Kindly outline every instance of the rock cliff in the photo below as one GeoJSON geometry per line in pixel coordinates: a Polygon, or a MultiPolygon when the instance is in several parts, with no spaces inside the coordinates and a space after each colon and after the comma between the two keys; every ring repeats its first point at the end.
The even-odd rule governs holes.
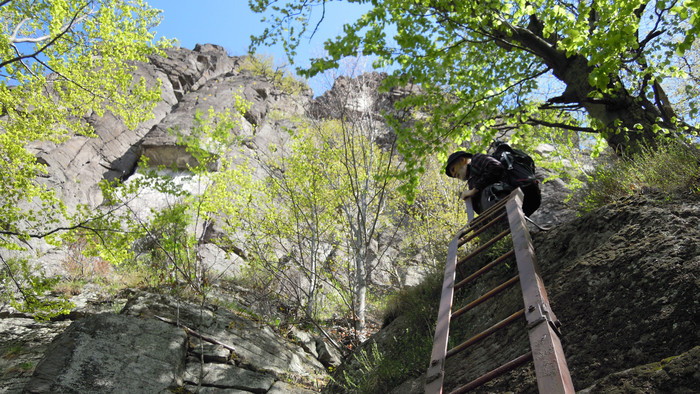
{"type": "MultiPolygon", "coordinates": [[[[653,195],[635,196],[578,219],[562,202],[567,185],[557,180],[543,185],[543,206],[534,219],[557,227],[534,236],[535,248],[554,309],[563,324],[563,341],[576,387],[591,392],[631,391],[686,392],[698,386],[698,278],[700,274],[700,202],[696,199],[667,201],[653,195]]],[[[292,329],[287,339],[249,316],[245,317],[231,310],[254,309],[256,301],[246,301],[237,296],[213,296],[211,302],[200,303],[133,290],[109,297],[85,288],[74,300],[78,306],[66,319],[39,323],[27,316],[0,310],[0,393],[38,392],[162,392],[173,391],[283,393],[319,391],[327,381],[326,368],[339,363],[338,354],[323,340],[292,329]]],[[[331,117],[339,115],[328,111],[328,103],[352,85],[340,78],[334,89],[315,100],[307,88],[291,94],[266,78],[242,69],[243,57],[228,56],[222,47],[200,44],[193,50],[167,50],[167,57],[154,57],[149,64],[139,65],[138,72],[151,86],[160,83],[162,96],[150,120],[131,130],[113,116],[88,116],[99,137],[94,139],[77,136],[62,144],[43,144],[32,147],[38,159],[49,167],[45,181],[55,188],[68,207],[80,203],[96,209],[103,201],[98,183],[104,179],[128,180],[135,172],[141,155],[149,158],[151,164],[183,169],[192,159],[167,130],[191,128],[195,110],[232,108],[236,92],[252,104],[238,130],[243,157],[254,159],[272,144],[282,146],[288,134],[282,131],[296,125],[290,119],[298,116],[331,117]]],[[[452,389],[487,368],[504,343],[521,341],[522,330],[512,330],[487,343],[484,351],[466,355],[447,371],[446,387],[452,389]]],[[[413,92],[414,86],[376,95],[382,74],[367,74],[363,89],[357,90],[352,109],[368,109],[376,113],[389,109],[397,99],[413,92]]],[[[533,392],[533,373],[527,369],[490,384],[485,391],[533,392]]],[[[401,349],[391,349],[392,340],[403,331],[399,317],[366,344],[377,343],[384,356],[402,360],[401,349]]],[[[59,272],[68,251],[39,244],[46,251],[40,262],[51,271],[59,272]]],[[[481,324],[498,319],[500,311],[519,304],[519,296],[511,293],[501,305],[486,304],[481,324]]],[[[210,227],[200,254],[211,263],[220,258],[221,250],[208,240],[216,235],[217,227],[210,227]]],[[[423,378],[414,372],[412,378],[394,387],[394,393],[422,392],[423,378]]],[[[499,357],[508,358],[523,349],[514,348],[513,353],[501,352],[499,357]]],[[[384,130],[384,141],[393,141],[391,130],[384,130]]],[[[219,265],[222,272],[239,261],[219,265]]]]}

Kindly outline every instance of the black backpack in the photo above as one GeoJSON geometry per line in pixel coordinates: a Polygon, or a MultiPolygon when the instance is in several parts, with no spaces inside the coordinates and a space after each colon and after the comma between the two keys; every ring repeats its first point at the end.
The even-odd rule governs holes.
{"type": "Polygon", "coordinates": [[[539,182],[535,175],[535,164],[533,159],[522,150],[514,149],[504,142],[495,141],[495,151],[491,156],[500,161],[505,168],[503,180],[507,184],[511,185],[514,189],[520,187],[524,189],[530,186],[537,185],[539,182]]]}

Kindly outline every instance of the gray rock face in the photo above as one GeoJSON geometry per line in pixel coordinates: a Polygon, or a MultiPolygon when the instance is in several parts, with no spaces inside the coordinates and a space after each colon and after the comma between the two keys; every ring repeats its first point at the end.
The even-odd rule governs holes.
{"type": "Polygon", "coordinates": [[[206,387],[212,387],[242,390],[255,393],[266,393],[276,381],[272,375],[256,372],[230,365],[212,363],[202,364],[191,362],[188,365],[184,375],[185,382],[193,385],[200,384],[206,387]]]}
{"type": "MultiPolygon", "coordinates": [[[[101,117],[91,114],[85,118],[94,128],[98,138],[76,136],[61,144],[45,143],[38,144],[32,148],[39,161],[47,165],[46,182],[56,190],[69,209],[80,203],[96,208],[103,200],[98,184],[103,179],[126,179],[133,173],[140,156],[144,155],[152,159],[151,165],[175,165],[185,169],[186,164],[192,164],[191,158],[182,147],[176,146],[176,139],[168,130],[180,130],[186,132],[192,127],[194,114],[198,110],[206,113],[210,107],[218,111],[234,107],[234,94],[238,94],[251,104],[241,128],[235,133],[255,139],[256,130],[278,121],[268,119],[268,114],[275,110],[289,115],[302,114],[311,97],[311,91],[305,91],[293,97],[277,88],[263,77],[239,70],[244,57],[229,57],[221,46],[207,44],[196,46],[194,50],[180,49],[166,49],[166,57],[152,56],[149,63],[139,63],[134,78],[144,78],[148,87],[161,83],[161,100],[156,106],[151,119],[140,124],[133,130],[128,129],[123,121],[108,113],[101,117]]],[[[256,147],[266,147],[271,137],[267,136],[256,141],[256,147]]],[[[274,127],[277,135],[281,129],[274,127]]]]}
{"type": "Polygon", "coordinates": [[[184,367],[186,351],[186,335],[183,330],[155,320],[145,320],[123,315],[101,314],[83,319],[74,323],[51,344],[44,359],[39,363],[32,378],[25,388],[27,393],[88,392],[116,393],[121,392],[159,392],[178,383],[180,372],[184,367]]]}
{"type": "Polygon", "coordinates": [[[319,360],[325,365],[334,367],[340,365],[342,361],[342,357],[339,351],[321,338],[316,339],[316,348],[319,356],[319,360]]]}
{"type": "MultiPolygon", "coordinates": [[[[565,223],[576,218],[577,216],[575,209],[565,202],[571,191],[567,184],[558,178],[540,184],[540,188],[542,195],[542,201],[540,207],[532,214],[531,219],[540,225],[552,227],[565,223]]],[[[537,175],[539,179],[543,179],[550,175],[545,169],[537,168],[537,175]]],[[[530,226],[530,231],[537,232],[537,228],[530,226]]]]}
{"type": "MultiPolygon", "coordinates": [[[[120,314],[105,313],[89,316],[74,322],[47,345],[53,335],[37,335],[45,330],[36,329],[37,323],[28,320],[6,319],[0,320],[0,331],[13,337],[11,342],[0,341],[2,348],[14,361],[0,359],[0,366],[16,372],[11,379],[2,377],[2,393],[50,393],[73,392],[135,393],[185,389],[192,391],[224,393],[311,392],[302,385],[291,385],[289,381],[300,382],[307,386],[326,376],[323,365],[311,354],[306,352],[300,347],[289,343],[266,326],[246,319],[233,312],[210,305],[195,305],[167,296],[138,292],[134,292],[120,314]],[[44,352],[44,356],[35,368],[11,366],[18,363],[25,365],[32,360],[37,361],[37,352],[31,352],[33,358],[20,358],[21,353],[31,354],[15,345],[30,340],[45,344],[36,350],[44,352]]],[[[54,334],[69,324],[65,321],[54,334]]]]}
{"type": "Polygon", "coordinates": [[[220,46],[211,44],[198,44],[192,51],[181,49],[166,49],[166,57],[156,56],[151,57],[150,62],[160,69],[166,74],[176,100],[180,100],[189,92],[199,89],[203,84],[212,79],[229,72],[235,67],[240,58],[228,56],[224,48],[220,46]]]}
{"type": "MultiPolygon", "coordinates": [[[[276,374],[292,373],[304,376],[309,376],[325,372],[323,365],[310,354],[306,352],[300,347],[288,343],[275,334],[268,326],[256,323],[227,310],[210,307],[201,308],[197,305],[179,302],[173,298],[151,294],[142,294],[130,299],[122,312],[131,316],[148,317],[156,315],[178,322],[236,348],[234,354],[230,356],[240,365],[245,365],[256,371],[266,371],[276,374]]],[[[213,353],[221,357],[225,354],[221,348],[216,348],[213,353]]],[[[193,350],[198,350],[196,345],[193,350]]]]}
{"type": "Polygon", "coordinates": [[[0,320],[0,393],[17,393],[21,392],[31,377],[37,365],[42,359],[53,339],[63,331],[71,322],[66,321],[48,322],[40,322],[28,317],[7,317],[3,316],[0,320]]]}

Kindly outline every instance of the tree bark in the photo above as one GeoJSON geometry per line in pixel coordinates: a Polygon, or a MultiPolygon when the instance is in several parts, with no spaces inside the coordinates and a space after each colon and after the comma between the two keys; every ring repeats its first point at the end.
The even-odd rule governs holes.
{"type": "MultiPolygon", "coordinates": [[[[535,32],[526,28],[512,27],[512,36],[505,39],[509,42],[527,50],[543,61],[553,71],[553,75],[566,85],[565,91],[560,96],[548,99],[548,104],[573,104],[584,108],[591,117],[601,123],[597,129],[606,139],[610,147],[620,154],[639,152],[642,147],[656,145],[659,137],[654,130],[656,124],[669,130],[675,130],[669,114],[673,113],[672,109],[663,107],[668,105],[665,94],[658,84],[653,85],[657,104],[652,103],[642,94],[635,96],[622,87],[615,88],[603,94],[601,99],[591,97],[596,90],[589,82],[589,78],[596,67],[588,65],[588,59],[581,55],[567,56],[565,52],[557,47],[556,42],[551,39],[545,39],[539,31],[535,32]]],[[[616,75],[611,75],[609,87],[614,87],[619,80],[616,75]]],[[[505,40],[500,37],[495,39],[505,40]]]]}
{"type": "Polygon", "coordinates": [[[359,332],[363,330],[365,326],[366,314],[366,295],[367,289],[366,268],[364,258],[358,256],[358,260],[356,262],[355,272],[356,278],[356,314],[355,329],[359,332]]]}

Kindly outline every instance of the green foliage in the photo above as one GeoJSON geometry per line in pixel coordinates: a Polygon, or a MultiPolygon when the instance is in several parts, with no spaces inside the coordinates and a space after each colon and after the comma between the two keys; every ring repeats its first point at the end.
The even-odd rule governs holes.
{"type": "Polygon", "coordinates": [[[307,84],[283,67],[276,68],[274,64],[274,59],[272,55],[266,56],[256,54],[252,54],[245,58],[240,67],[240,71],[250,71],[253,75],[262,77],[284,92],[291,95],[296,95],[301,93],[308,88],[307,84]]]}
{"type": "Polygon", "coordinates": [[[234,107],[218,113],[211,109],[205,114],[196,112],[191,130],[175,131],[179,142],[194,159],[187,168],[188,175],[176,182],[166,169],[148,169],[148,162],[144,159],[139,165],[144,169],[125,184],[104,182],[102,186],[105,201],[110,207],[108,212],[91,222],[92,230],[99,227],[100,231],[87,231],[82,227],[68,235],[76,239],[87,238],[89,253],[119,267],[148,272],[147,282],[153,286],[168,286],[177,287],[182,284],[201,295],[205,295],[209,280],[207,268],[201,260],[196,248],[204,223],[226,217],[226,226],[237,226],[238,209],[246,204],[238,193],[236,186],[249,179],[250,175],[246,165],[235,166],[229,154],[238,144],[239,140],[234,131],[241,125],[242,115],[249,105],[237,95],[234,107]],[[152,208],[147,213],[133,201],[142,193],[160,193],[167,201],[167,206],[152,208]],[[195,190],[185,189],[184,182],[196,185],[195,190]]]}
{"type": "MultiPolygon", "coordinates": [[[[661,130],[687,129],[666,109],[665,95],[658,84],[666,77],[682,75],[673,61],[675,56],[686,51],[696,38],[700,24],[697,1],[614,1],[608,2],[541,0],[530,2],[518,0],[479,2],[349,0],[345,2],[371,4],[369,11],[357,20],[344,25],[344,34],[325,42],[326,56],[312,60],[310,68],[299,71],[307,77],[337,67],[344,56],[375,56],[374,67],[395,67],[383,87],[412,84],[420,85],[423,93],[406,98],[397,105],[402,109],[420,109],[410,127],[399,128],[398,150],[406,160],[407,191],[414,188],[429,156],[443,153],[452,143],[469,143],[478,151],[484,149],[498,132],[511,131],[528,146],[540,127],[599,133],[615,148],[637,147],[640,140],[653,139],[661,130]]],[[[317,9],[334,5],[324,0],[295,0],[283,5],[265,0],[250,1],[251,9],[263,15],[263,22],[269,26],[260,36],[254,37],[252,46],[282,43],[291,59],[306,29],[319,23],[317,9]]]]}
{"type": "Polygon", "coordinates": [[[65,207],[45,184],[36,181],[36,177],[46,173],[46,167],[38,161],[28,146],[41,141],[62,142],[74,135],[95,136],[92,127],[82,117],[92,112],[99,116],[108,111],[123,119],[130,128],[151,117],[151,111],[160,94],[159,86],[147,87],[143,79],[133,81],[134,61],[147,61],[147,56],[157,51],[153,42],[154,34],[149,30],[158,24],[159,13],[140,0],[127,1],[105,0],[93,1],[71,0],[5,2],[0,8],[0,18],[3,22],[0,42],[0,156],[5,164],[0,169],[0,214],[1,219],[0,248],[19,248],[18,240],[25,240],[31,236],[39,236],[49,229],[55,228],[65,215],[65,207]]]}
{"type": "Polygon", "coordinates": [[[244,232],[248,234],[246,244],[251,246],[250,267],[249,272],[262,287],[274,286],[280,294],[285,294],[286,301],[305,311],[305,318],[317,318],[339,310],[345,311],[362,322],[366,305],[366,293],[372,268],[370,246],[384,231],[393,225],[391,215],[397,213],[389,207],[390,196],[396,191],[396,182],[391,176],[396,164],[391,152],[384,151],[357,119],[348,117],[338,121],[326,121],[315,123],[298,123],[284,147],[270,147],[276,158],[262,162],[268,176],[264,181],[249,184],[247,198],[250,202],[248,211],[239,210],[244,232]]]}
{"type": "Polygon", "coordinates": [[[669,196],[678,193],[689,193],[700,194],[700,155],[696,148],[677,142],[668,142],[655,149],[647,149],[633,158],[611,158],[612,162],[600,164],[588,178],[587,182],[576,193],[574,198],[579,202],[579,208],[581,212],[588,212],[623,197],[646,191],[652,191],[669,196]]]}
{"type": "Polygon", "coordinates": [[[4,258],[2,296],[17,308],[43,318],[67,312],[68,302],[46,298],[42,295],[56,283],[56,279],[48,279],[36,268],[30,268],[25,258],[15,260],[8,258],[7,250],[22,250],[29,238],[42,238],[50,243],[57,243],[55,236],[61,231],[79,228],[86,230],[93,213],[79,207],[77,215],[68,215],[69,209],[39,177],[47,173],[46,166],[36,158],[34,148],[38,142],[61,143],[75,135],[94,137],[94,130],[84,117],[93,114],[101,117],[107,110],[121,118],[130,129],[151,117],[154,105],[160,98],[160,86],[147,87],[143,79],[134,80],[135,62],[144,61],[168,42],[154,43],[151,29],[159,23],[159,13],[140,0],[127,1],[105,0],[92,1],[74,0],[4,2],[0,7],[1,31],[0,40],[0,156],[4,164],[0,169],[0,256],[4,258]]]}
{"type": "Polygon", "coordinates": [[[338,190],[330,187],[324,174],[326,169],[333,167],[331,152],[307,127],[295,132],[286,148],[290,153],[265,164],[269,177],[263,182],[250,183],[248,198],[252,210],[243,213],[244,229],[249,235],[247,244],[252,245],[252,257],[255,270],[250,272],[259,276],[258,280],[265,283],[274,282],[283,293],[293,295],[291,302],[299,306],[305,306],[309,317],[313,317],[317,310],[320,283],[327,274],[329,280],[339,268],[329,253],[329,246],[340,243],[336,207],[341,196],[338,190]]]}
{"type": "Polygon", "coordinates": [[[382,364],[384,360],[382,354],[378,349],[376,342],[369,346],[369,351],[363,349],[353,355],[354,362],[358,364],[358,368],[353,369],[352,374],[343,369],[342,386],[348,393],[361,393],[376,392],[378,377],[375,372],[378,366],[382,364]]]}
{"type": "Polygon", "coordinates": [[[426,161],[426,172],[419,178],[415,192],[416,198],[411,204],[407,204],[404,208],[410,215],[410,219],[406,224],[406,237],[402,239],[401,250],[408,255],[420,253],[425,263],[431,268],[444,265],[447,255],[447,245],[455,234],[457,230],[463,227],[468,221],[464,202],[458,198],[459,191],[466,186],[464,182],[444,176],[444,163],[431,158],[426,161]]]}
{"type": "Polygon", "coordinates": [[[690,124],[697,125],[697,117],[700,112],[699,100],[700,94],[700,40],[696,40],[678,61],[678,66],[682,73],[678,76],[664,80],[664,86],[670,87],[669,92],[669,99],[675,104],[674,107],[682,119],[687,119],[690,124]]]}
{"type": "Polygon", "coordinates": [[[46,293],[51,290],[58,281],[58,277],[46,277],[42,270],[31,265],[27,259],[6,259],[0,256],[2,263],[0,267],[0,287],[3,291],[0,295],[0,302],[8,304],[20,312],[32,314],[35,319],[45,320],[68,313],[73,304],[64,299],[47,297],[46,293]]]}

